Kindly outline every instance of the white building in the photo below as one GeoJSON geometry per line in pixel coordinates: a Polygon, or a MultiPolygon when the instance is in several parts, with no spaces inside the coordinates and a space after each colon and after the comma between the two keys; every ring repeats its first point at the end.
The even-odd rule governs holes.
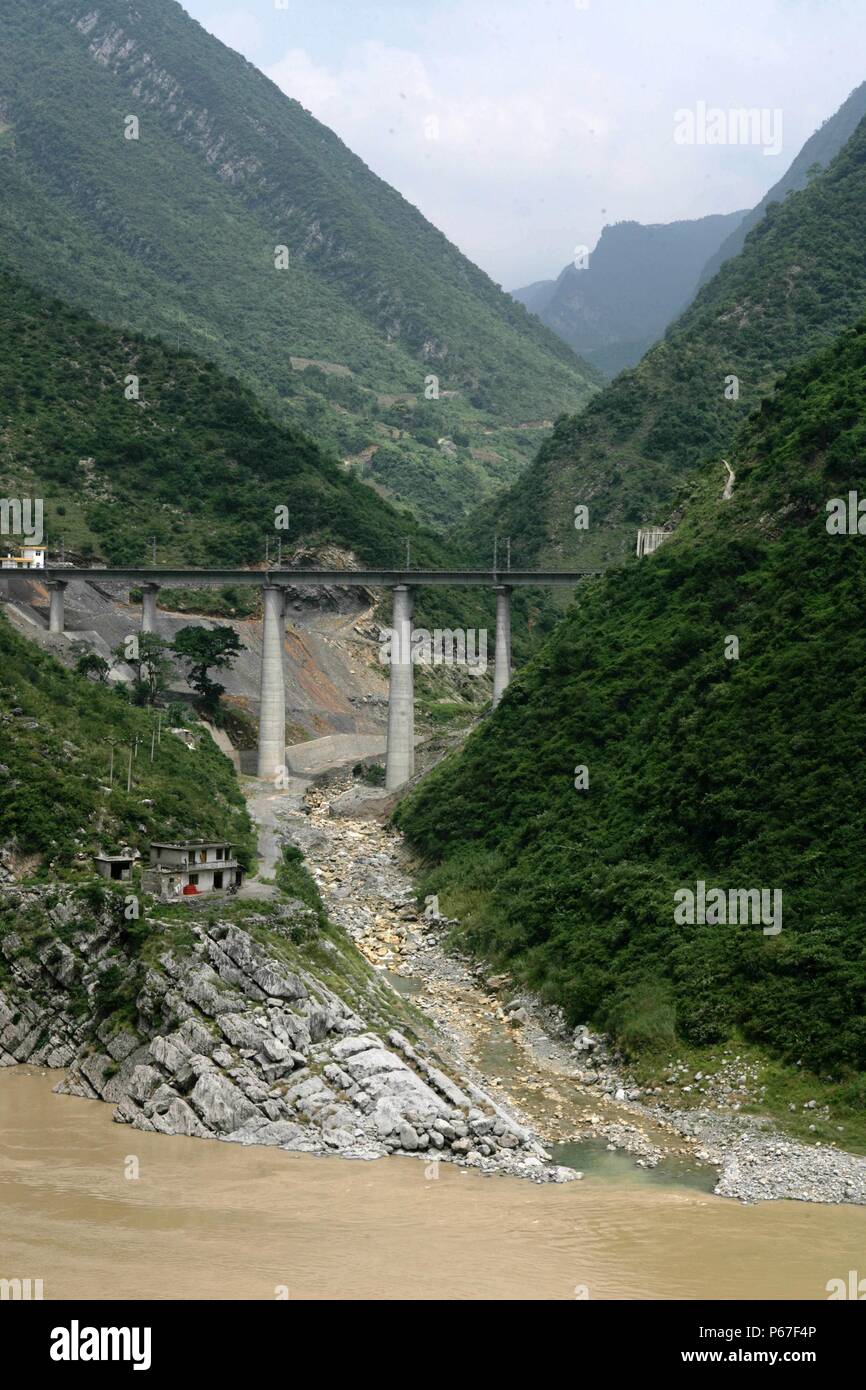
{"type": "Polygon", "coordinates": [[[0,568],[21,570],[44,569],[45,563],[46,547],[39,545],[24,545],[14,554],[10,552],[0,558],[0,568]]]}
{"type": "Polygon", "coordinates": [[[145,891],[166,899],[188,896],[242,886],[243,872],[232,852],[234,847],[230,842],[216,841],[150,843],[150,864],[143,877],[142,886],[145,891]]]}

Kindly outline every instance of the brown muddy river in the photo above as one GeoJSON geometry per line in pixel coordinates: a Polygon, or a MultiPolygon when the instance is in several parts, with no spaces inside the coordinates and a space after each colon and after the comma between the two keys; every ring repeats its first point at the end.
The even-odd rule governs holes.
{"type": "Polygon", "coordinates": [[[113,1122],[109,1105],[52,1094],[56,1076],[18,1067],[0,1070],[0,1278],[43,1279],[45,1299],[275,1299],[344,1299],[807,1298],[826,1299],[826,1281],[866,1265],[866,1209],[783,1203],[749,1207],[676,1186],[646,1185],[621,1173],[560,1186],[481,1176],[441,1163],[436,1178],[422,1161],[394,1158],[366,1164],[207,1141],[142,1134],[113,1122]]]}

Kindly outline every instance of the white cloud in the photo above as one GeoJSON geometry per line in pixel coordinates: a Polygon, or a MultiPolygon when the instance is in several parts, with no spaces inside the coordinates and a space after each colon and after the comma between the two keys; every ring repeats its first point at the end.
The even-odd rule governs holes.
{"type": "MultiPolygon", "coordinates": [[[[859,70],[859,2],[810,0],[594,0],[582,11],[570,0],[432,0],[420,7],[379,0],[379,8],[331,0],[328,24],[306,5],[267,31],[276,60],[264,67],[270,77],[340,136],[373,170],[395,186],[467,253],[507,287],[557,273],[577,243],[593,244],[605,222],[627,218],[658,222],[751,206],[782,173],[810,133],[865,75],[859,70]],[[786,143],[773,160],[751,147],[679,147],[673,142],[674,112],[702,100],[710,105],[782,108],[786,143]]],[[[245,16],[263,11],[238,5],[220,14],[220,36],[241,32],[245,16]]]]}

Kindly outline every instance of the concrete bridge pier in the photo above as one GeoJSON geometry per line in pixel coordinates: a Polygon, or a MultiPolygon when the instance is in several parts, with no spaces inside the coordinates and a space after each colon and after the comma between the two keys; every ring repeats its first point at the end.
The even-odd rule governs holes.
{"type": "Polygon", "coordinates": [[[267,585],[262,588],[263,614],[259,732],[257,776],[272,781],[285,766],[285,695],[283,663],[284,594],[281,588],[267,585]]]}
{"type": "Polygon", "coordinates": [[[47,585],[50,595],[49,622],[49,633],[54,634],[63,634],[65,629],[65,592],[68,581],[60,580],[51,580],[47,585]]]}
{"type": "Polygon", "coordinates": [[[155,633],[157,629],[157,620],[156,599],[161,587],[158,583],[146,583],[141,586],[142,604],[142,616],[141,629],[142,633],[155,633]]]}
{"type": "Polygon", "coordinates": [[[410,586],[398,583],[393,590],[392,641],[391,645],[385,787],[389,790],[397,789],[414,775],[414,670],[411,657],[411,645],[413,598],[410,586]]]}
{"type": "Polygon", "coordinates": [[[497,608],[494,677],[492,704],[495,709],[511,679],[511,590],[509,586],[496,586],[497,608]]]}

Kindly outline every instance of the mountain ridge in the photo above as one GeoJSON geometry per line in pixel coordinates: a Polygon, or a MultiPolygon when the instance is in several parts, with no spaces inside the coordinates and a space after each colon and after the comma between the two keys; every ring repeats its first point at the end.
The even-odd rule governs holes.
{"type": "Polygon", "coordinates": [[[736,212],[658,224],[642,224],[630,219],[605,226],[585,268],[569,263],[555,281],[541,282],[511,293],[580,354],[611,377],[637,362],[692,297],[698,285],[699,276],[710,255],[745,214],[736,212]]]}
{"type": "Polygon", "coordinates": [[[465,506],[465,494],[488,495],[518,474],[546,429],[542,423],[596,390],[596,373],[504,293],[325,127],[240,56],[223,46],[171,0],[49,0],[37,9],[19,0],[4,5],[0,54],[0,165],[5,191],[0,217],[0,259],[45,292],[58,295],[104,319],[158,336],[213,359],[251,386],[277,416],[300,426],[343,459],[345,467],[440,525],[452,522],[465,506]],[[138,139],[124,138],[134,115],[138,139]]]}
{"type": "Polygon", "coordinates": [[[866,81],[853,91],[839,109],[818,128],[806,142],[782,177],[751,211],[747,213],[714,255],[710,257],[700,276],[700,285],[707,283],[715,274],[724,262],[740,252],[750,231],[758,225],[771,203],[780,201],[793,191],[798,191],[808,184],[810,172],[815,165],[825,169],[851,137],[866,113],[866,81]]]}
{"type": "Polygon", "coordinates": [[[683,1044],[701,1047],[745,1036],[788,1064],[834,1075],[846,1103],[862,1110],[862,1072],[866,1066],[866,955],[862,934],[863,869],[854,848],[866,808],[860,769],[864,734],[866,635],[856,615],[866,600],[866,562],[859,534],[830,534],[827,504],[860,486],[866,403],[866,318],[822,352],[792,369],[744,424],[732,446],[733,496],[726,499],[721,468],[707,465],[695,477],[681,526],[656,553],[592,581],[536,657],[516,676],[493,716],[401,803],[397,820],[429,867],[421,891],[441,893],[444,912],[461,920],[461,939],[497,969],[504,968],[566,1010],[568,1021],[603,1025],[634,1053],[677,1057],[683,1044]],[[677,894],[701,884],[722,889],[764,887],[781,894],[780,931],[766,935],[760,923],[675,919],[677,894]]]}
{"type": "Polygon", "coordinates": [[[676,510],[679,495],[697,465],[728,448],[744,418],[755,408],[780,374],[826,345],[864,312],[866,293],[866,119],[831,164],[805,187],[772,207],[748,237],[742,252],[725,264],[636,368],[625,371],[579,414],[561,417],[530,468],[504,495],[483,506],[454,533],[485,551],[493,534],[510,535],[515,562],[527,567],[537,563],[596,569],[620,562],[634,547],[637,526],[664,523],[676,510]],[[589,506],[590,528],[574,529],[574,506],[589,506]]]}

